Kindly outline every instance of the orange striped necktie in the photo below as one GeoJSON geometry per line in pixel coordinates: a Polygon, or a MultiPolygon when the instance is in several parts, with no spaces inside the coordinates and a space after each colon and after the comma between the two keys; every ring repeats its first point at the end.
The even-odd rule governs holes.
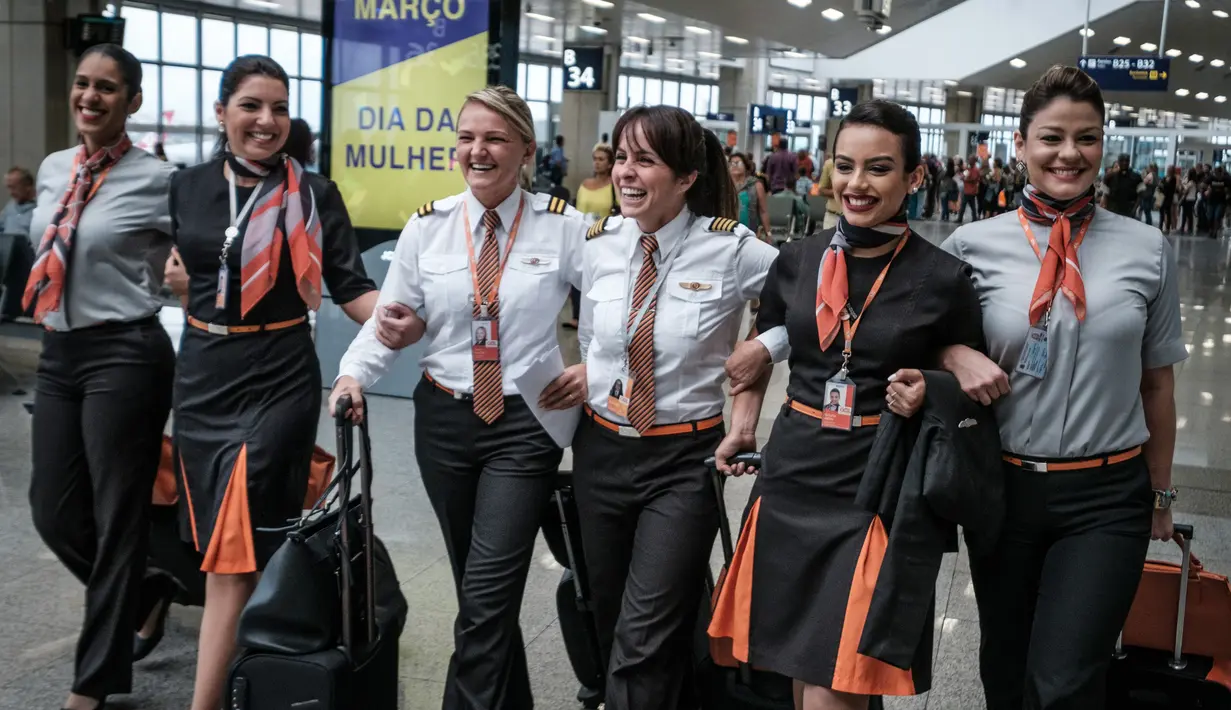
{"type": "Polygon", "coordinates": [[[1086,315],[1086,296],[1079,262],[1078,251],[1095,212],[1094,187],[1090,188],[1077,199],[1060,201],[1036,189],[1031,183],[1023,191],[1023,200],[1018,214],[1027,237],[1042,263],[1030,303],[1029,314],[1031,325],[1039,323],[1050,310],[1057,293],[1062,293],[1072,302],[1078,320],[1083,321],[1086,315]],[[1027,221],[1048,226],[1050,231],[1045,254],[1039,247],[1027,221]],[[1075,237],[1073,231],[1075,226],[1079,229],[1075,237]]]}
{"type": "MultiPolygon", "coordinates": [[[[490,425],[504,413],[503,378],[501,361],[474,361],[473,366],[473,410],[478,417],[490,425]]],[[[481,313],[481,294],[492,293],[500,267],[500,256],[496,230],[501,221],[498,213],[494,210],[486,210],[482,219],[485,235],[477,265],[477,276],[480,294],[476,294],[473,310],[473,317],[478,318],[481,313]]],[[[488,314],[498,325],[499,317],[499,295],[497,294],[488,306],[488,314]]]]}
{"type": "MultiPolygon", "coordinates": [[[[653,426],[656,414],[655,389],[654,330],[657,299],[655,294],[634,335],[628,353],[630,372],[635,380],[627,418],[637,431],[643,433],[653,426]]],[[[627,327],[631,328],[637,315],[657,280],[657,267],[653,257],[659,246],[655,235],[641,235],[640,244],[643,254],[643,262],[636,281],[627,327]]]]}

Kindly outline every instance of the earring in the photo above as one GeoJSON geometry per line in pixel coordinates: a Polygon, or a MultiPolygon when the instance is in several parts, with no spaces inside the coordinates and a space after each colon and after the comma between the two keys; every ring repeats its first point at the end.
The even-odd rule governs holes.
{"type": "Polygon", "coordinates": [[[218,128],[219,133],[225,133],[225,124],[219,121],[218,128]]]}
{"type": "Polygon", "coordinates": [[[911,194],[915,194],[918,192],[919,188],[917,187],[912,187],[911,190],[911,194]]]}

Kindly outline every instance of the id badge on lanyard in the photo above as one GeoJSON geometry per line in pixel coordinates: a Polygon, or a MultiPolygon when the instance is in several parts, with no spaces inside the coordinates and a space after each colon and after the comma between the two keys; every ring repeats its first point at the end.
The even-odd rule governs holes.
{"type": "MultiPolygon", "coordinates": [[[[904,247],[911,234],[908,230],[902,236],[889,261],[883,268],[871,287],[861,310],[857,317],[848,301],[840,316],[844,340],[843,363],[838,373],[827,381],[824,388],[825,401],[822,407],[821,425],[823,429],[850,431],[853,427],[856,398],[856,386],[849,374],[850,361],[853,354],[853,340],[864,315],[877,296],[892,265],[904,247]]],[[[819,313],[820,285],[818,280],[818,315],[819,313]]]]}
{"type": "Polygon", "coordinates": [[[228,177],[229,188],[230,224],[224,232],[225,239],[221,251],[216,291],[215,308],[220,311],[225,311],[227,306],[229,291],[229,270],[228,259],[229,251],[235,240],[240,234],[238,226],[246,217],[252,208],[264,184],[264,180],[258,183],[241,211],[237,214],[237,197],[235,176],[232,172],[228,177]]]}
{"type": "Polygon", "coordinates": [[[504,256],[501,260],[491,290],[484,295],[478,281],[478,267],[467,206],[463,203],[463,214],[469,257],[470,272],[472,277],[473,293],[471,297],[471,317],[470,330],[472,358],[473,362],[497,362],[501,361],[500,341],[501,335],[499,318],[490,308],[498,298],[500,282],[518,233],[525,203],[524,198],[520,203],[515,219],[509,233],[509,238],[504,256]],[[478,307],[476,315],[474,305],[477,301],[478,307]]]}
{"type": "Polygon", "coordinates": [[[629,368],[627,357],[625,357],[611,386],[607,402],[607,408],[614,415],[627,418],[632,394],[636,379],[629,368]]]}

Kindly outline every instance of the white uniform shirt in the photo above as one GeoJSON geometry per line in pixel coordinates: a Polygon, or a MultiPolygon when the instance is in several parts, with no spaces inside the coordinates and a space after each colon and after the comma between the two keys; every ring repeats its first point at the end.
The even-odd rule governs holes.
{"type": "MultiPolygon", "coordinates": [[[[473,372],[471,326],[473,285],[465,234],[463,205],[467,205],[476,261],[480,255],[485,235],[482,220],[485,209],[469,191],[431,203],[410,219],[397,241],[393,260],[380,293],[378,307],[397,301],[417,311],[426,320],[428,345],[419,365],[440,384],[461,393],[473,393],[473,372]]],[[[499,323],[504,395],[517,394],[510,376],[558,346],[555,321],[572,285],[581,285],[582,248],[589,225],[581,213],[546,194],[532,194],[518,189],[496,208],[502,221],[496,232],[502,256],[510,254],[499,286],[499,323]],[[509,231],[513,226],[521,199],[526,200],[519,229],[509,254],[509,231]]],[[[369,388],[390,368],[397,354],[376,340],[374,318],[366,323],[340,362],[340,376],[353,376],[363,388],[369,388]]]]}
{"type": "MultiPolygon", "coordinates": [[[[689,422],[721,414],[724,404],[724,365],[739,338],[744,304],[759,294],[778,250],[756,238],[753,232],[734,221],[695,216],[686,209],[656,233],[659,246],[654,258],[660,269],[675,248],[680,247],[659,291],[654,328],[656,425],[689,422]]],[[[612,217],[605,222],[605,230],[586,242],[584,264],[585,283],[580,332],[582,356],[587,365],[589,404],[603,417],[623,425],[627,420],[608,411],[607,397],[625,359],[625,334],[631,302],[631,291],[644,260],[640,242],[642,232],[635,220],[612,217]]]]}

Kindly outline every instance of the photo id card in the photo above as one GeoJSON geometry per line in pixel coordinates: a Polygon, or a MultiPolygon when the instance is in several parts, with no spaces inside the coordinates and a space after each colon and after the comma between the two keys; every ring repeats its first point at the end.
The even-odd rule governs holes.
{"type": "Polygon", "coordinates": [[[472,319],[471,329],[472,359],[476,362],[500,361],[499,330],[499,323],[497,319],[477,317],[472,319]]]}
{"type": "Polygon", "coordinates": [[[855,393],[855,385],[849,380],[830,379],[825,386],[825,402],[822,408],[822,427],[828,429],[851,430],[853,421],[853,409],[855,393]]]}
{"type": "Polygon", "coordinates": [[[630,400],[635,379],[627,368],[621,368],[611,386],[607,403],[608,411],[617,416],[627,418],[630,400]]]}
{"type": "Polygon", "coordinates": [[[215,306],[217,310],[225,310],[227,301],[229,282],[229,270],[228,266],[224,264],[219,268],[215,306]]]}
{"type": "Polygon", "coordinates": [[[1042,380],[1046,376],[1048,361],[1048,334],[1046,328],[1031,327],[1029,331],[1015,370],[1020,373],[1042,380]]]}

